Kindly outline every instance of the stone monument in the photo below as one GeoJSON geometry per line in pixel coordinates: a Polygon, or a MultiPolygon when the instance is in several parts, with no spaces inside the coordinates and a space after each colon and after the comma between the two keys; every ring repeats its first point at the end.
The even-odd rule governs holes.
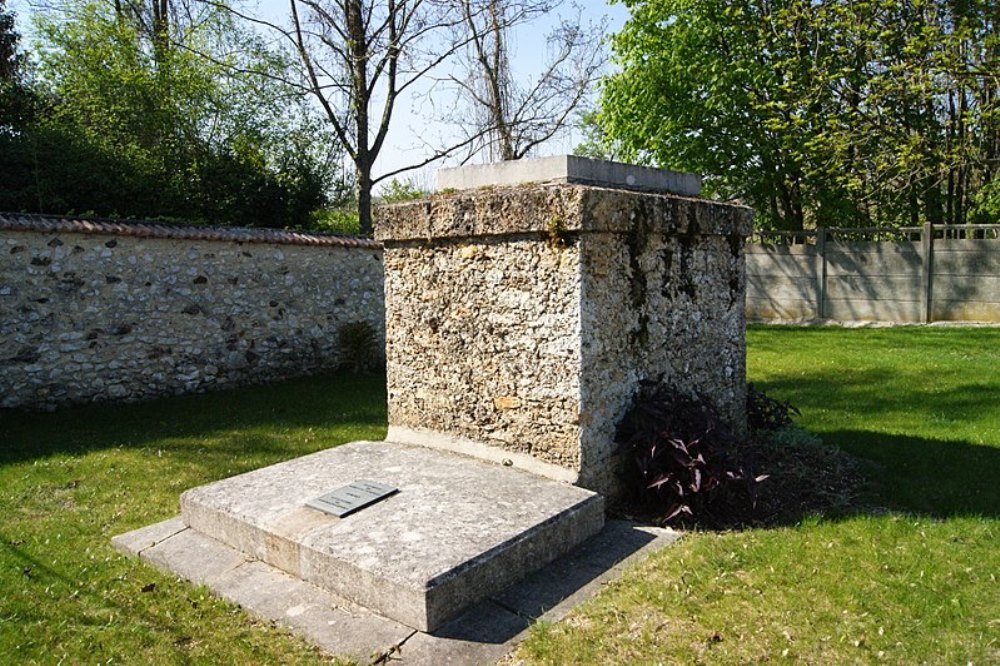
{"type": "Polygon", "coordinates": [[[711,401],[737,433],[745,431],[744,239],[750,232],[750,209],[698,199],[700,180],[694,176],[567,156],[447,170],[439,173],[439,192],[428,199],[381,208],[376,233],[384,246],[390,440],[443,448],[515,466],[611,495],[615,487],[614,431],[642,379],[664,378],[711,401]]]}
{"type": "MultiPolygon", "coordinates": [[[[376,235],[384,244],[389,432],[385,442],[355,442],[187,491],[181,498],[182,515],[173,532],[150,547],[143,535],[169,533],[167,527],[118,538],[121,545],[169,566],[175,553],[209,541],[224,543],[237,562],[263,563],[413,628],[431,632],[460,612],[558,557],[602,529],[605,496],[615,492],[614,430],[642,379],[663,377],[712,401],[737,432],[745,428],[744,237],[750,232],[750,210],[696,198],[700,185],[697,177],[572,157],[559,157],[442,171],[439,192],[425,199],[378,209],[376,235]],[[372,487],[387,496],[351,513],[321,510],[372,487]]],[[[233,584],[244,564],[236,564],[208,582],[218,589],[233,584]]]]}

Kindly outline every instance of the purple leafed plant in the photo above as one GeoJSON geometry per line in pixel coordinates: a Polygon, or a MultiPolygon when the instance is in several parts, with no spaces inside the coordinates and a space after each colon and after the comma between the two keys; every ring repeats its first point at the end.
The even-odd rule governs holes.
{"type": "Polygon", "coordinates": [[[715,527],[724,527],[744,523],[749,519],[756,501],[756,483],[767,477],[754,475],[748,463],[739,456],[737,439],[710,404],[699,396],[686,395],[668,383],[644,381],[632,406],[618,426],[615,439],[632,460],[626,471],[626,482],[630,495],[626,500],[638,513],[651,517],[662,523],[679,522],[715,527]]]}

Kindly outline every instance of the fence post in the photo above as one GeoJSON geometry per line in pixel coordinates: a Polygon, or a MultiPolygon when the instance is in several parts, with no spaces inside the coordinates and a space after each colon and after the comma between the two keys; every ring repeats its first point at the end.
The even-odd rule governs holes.
{"type": "Polygon", "coordinates": [[[922,260],[921,289],[922,300],[921,307],[921,317],[923,323],[930,323],[932,319],[932,285],[934,230],[934,225],[930,222],[924,222],[921,238],[922,260]]]}
{"type": "Polygon", "coordinates": [[[826,319],[826,313],[827,270],[826,251],[826,247],[827,233],[825,227],[817,227],[816,234],[817,232],[816,248],[819,256],[820,268],[818,279],[818,295],[817,314],[819,319],[826,319]]]}

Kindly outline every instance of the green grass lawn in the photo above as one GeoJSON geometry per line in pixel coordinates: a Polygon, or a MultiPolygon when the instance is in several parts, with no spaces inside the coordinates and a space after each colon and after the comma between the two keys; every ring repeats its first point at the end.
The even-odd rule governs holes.
{"type": "Polygon", "coordinates": [[[874,487],[868,503],[877,508],[829,518],[804,516],[796,525],[737,533],[687,535],[682,543],[643,562],[560,625],[539,625],[517,654],[530,663],[738,663],[776,661],[815,663],[975,664],[1000,663],[1000,334],[1000,329],[952,329],[930,328],[860,329],[757,327],[748,331],[748,377],[769,394],[793,401],[803,412],[799,423],[865,461],[874,487]]]}
{"type": "Polygon", "coordinates": [[[357,439],[382,439],[386,433],[384,381],[333,375],[214,394],[180,397],[133,405],[82,407],[46,414],[0,413],[0,663],[212,663],[237,664],[317,662],[323,656],[299,639],[248,616],[202,589],[181,583],[133,559],[126,559],[110,547],[111,536],[177,515],[179,493],[193,486],[357,439]]]}
{"type": "MultiPolygon", "coordinates": [[[[750,661],[932,663],[1000,663],[1000,379],[1000,329],[900,329],[753,328],[749,333],[749,375],[759,387],[802,408],[801,424],[865,461],[874,485],[868,509],[839,517],[803,516],[798,524],[739,533],[697,533],[637,566],[558,625],[538,625],[517,655],[527,663],[742,663],[750,661]]],[[[377,381],[335,375],[215,394],[168,399],[136,405],[79,407],[50,414],[0,413],[0,663],[275,663],[316,662],[323,657],[299,640],[212,597],[204,589],[182,584],[112,550],[110,536],[176,515],[178,495],[189,487],[351,440],[381,438],[385,433],[384,387],[377,381]]]]}

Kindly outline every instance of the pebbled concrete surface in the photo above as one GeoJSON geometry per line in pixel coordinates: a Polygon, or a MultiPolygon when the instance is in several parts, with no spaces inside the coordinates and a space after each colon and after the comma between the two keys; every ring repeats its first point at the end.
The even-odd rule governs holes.
{"type": "Polygon", "coordinates": [[[173,532],[178,518],[115,537],[115,545],[121,550],[201,584],[253,614],[288,627],[332,655],[352,658],[366,664],[381,660],[402,666],[459,664],[471,666],[495,663],[524,639],[533,620],[561,621],[575,605],[595,595],[606,583],[617,578],[630,563],[675,542],[680,535],[672,530],[640,526],[626,521],[607,521],[602,531],[529,577],[491,596],[431,633],[417,631],[259,561],[248,560],[230,547],[187,528],[173,533],[153,548],[143,547],[151,531],[173,532]],[[218,562],[212,570],[204,569],[205,562],[218,562]]]}

